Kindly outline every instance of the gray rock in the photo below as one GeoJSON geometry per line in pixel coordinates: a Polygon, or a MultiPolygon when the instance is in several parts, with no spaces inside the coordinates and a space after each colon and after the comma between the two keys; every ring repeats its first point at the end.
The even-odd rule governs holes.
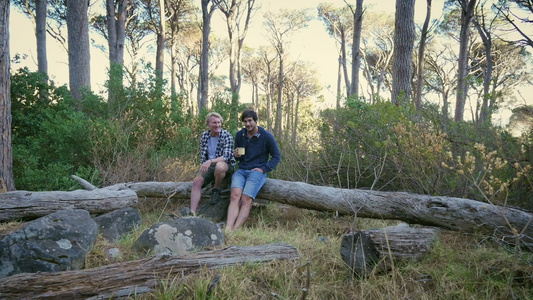
{"type": "Polygon", "coordinates": [[[208,219],[214,222],[220,222],[226,219],[228,209],[230,201],[230,190],[226,189],[221,191],[221,197],[219,202],[215,204],[212,204],[208,202],[206,204],[202,205],[198,208],[198,215],[200,215],[204,218],[208,219]]]}
{"type": "Polygon", "coordinates": [[[92,220],[88,211],[79,209],[70,209],[56,212],[30,222],[23,227],[7,235],[0,240],[0,278],[20,273],[53,272],[71,270],[78,270],[83,268],[86,254],[92,249],[98,231],[97,224],[92,220]]]}
{"type": "Polygon", "coordinates": [[[115,247],[107,249],[106,248],[105,253],[107,258],[112,261],[115,261],[121,258],[122,258],[122,253],[120,249],[115,247]]]}
{"type": "Polygon", "coordinates": [[[182,255],[195,251],[203,250],[207,247],[212,247],[224,244],[224,235],[221,229],[214,223],[202,218],[194,217],[183,218],[165,221],[156,224],[143,232],[134,245],[134,249],[139,252],[144,254],[151,253],[160,253],[171,252],[175,254],[182,255]]]}
{"type": "Polygon", "coordinates": [[[118,240],[125,234],[131,233],[140,225],[142,220],[139,212],[134,208],[130,207],[126,207],[95,217],[94,220],[98,225],[99,229],[99,233],[106,239],[111,242],[114,242],[118,240]]]}

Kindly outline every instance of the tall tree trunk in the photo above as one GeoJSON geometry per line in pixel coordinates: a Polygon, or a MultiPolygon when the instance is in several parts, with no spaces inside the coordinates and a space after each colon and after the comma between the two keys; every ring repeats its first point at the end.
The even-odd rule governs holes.
{"type": "Polygon", "coordinates": [[[297,139],[297,129],[299,121],[299,111],[300,97],[300,93],[296,93],[296,103],[294,107],[294,119],[292,131],[292,144],[295,145],[296,145],[297,139]]]}
{"type": "Polygon", "coordinates": [[[482,105],[481,105],[479,121],[481,123],[489,123],[491,118],[491,111],[489,108],[489,101],[493,96],[490,91],[491,83],[492,79],[493,65],[494,65],[492,55],[492,40],[491,36],[490,29],[486,28],[486,25],[484,21],[484,14],[481,19],[482,23],[476,20],[473,22],[482,40],[484,45],[486,64],[484,71],[483,92],[482,105]]]}
{"type": "Polygon", "coordinates": [[[164,0],[159,0],[159,27],[157,33],[157,38],[156,61],[156,70],[155,68],[156,76],[156,94],[159,100],[162,96],[163,92],[163,83],[164,61],[165,42],[166,26],[165,7],[164,0]]]}
{"type": "Polygon", "coordinates": [[[342,67],[342,55],[339,55],[338,62],[337,84],[337,94],[336,105],[336,109],[340,109],[341,100],[342,96],[341,87],[342,67]]]}
{"type": "Polygon", "coordinates": [[[393,81],[392,88],[392,102],[398,106],[401,102],[407,102],[410,97],[411,93],[412,63],[412,56],[414,45],[415,34],[414,17],[414,6],[415,0],[396,0],[396,12],[394,38],[393,81]]]}
{"type": "Polygon", "coordinates": [[[13,176],[12,151],[11,125],[12,121],[11,110],[11,95],[10,90],[11,86],[10,75],[10,58],[9,35],[9,20],[10,0],[0,2],[0,148],[0,193],[15,190],[15,186],[13,176]]]}
{"type": "Polygon", "coordinates": [[[427,6],[426,17],[422,29],[419,48],[418,55],[418,60],[417,83],[417,88],[416,92],[415,105],[418,110],[421,109],[422,99],[422,93],[424,78],[423,79],[424,61],[424,56],[425,50],[428,31],[429,23],[431,16],[431,0],[427,0],[427,6]]]}
{"type": "Polygon", "coordinates": [[[210,0],[202,0],[202,45],[200,61],[199,85],[198,88],[199,91],[198,106],[199,113],[202,109],[207,108],[208,97],[209,87],[209,37],[211,29],[211,18],[214,11],[216,7],[215,3],[210,3],[213,4],[209,7],[210,0]]]}
{"type": "Polygon", "coordinates": [[[46,29],[47,7],[47,0],[35,0],[36,10],[36,31],[37,51],[38,67],[38,71],[48,77],[47,51],[46,40],[46,29]]]}
{"type": "Polygon", "coordinates": [[[272,98],[273,92],[272,85],[273,87],[272,78],[272,70],[271,65],[272,61],[267,58],[265,53],[265,61],[267,65],[267,80],[266,78],[267,84],[266,102],[267,118],[267,128],[268,132],[273,130],[272,113],[272,98]]]}
{"type": "MultiPolygon", "coordinates": [[[[366,77],[368,84],[369,89],[370,87],[370,103],[373,104],[375,103],[376,97],[374,90],[374,84],[372,78],[372,76],[370,70],[370,66],[367,64],[365,64],[364,67],[363,72],[364,70],[364,76],[366,77]]],[[[362,60],[365,61],[367,60],[365,50],[361,50],[362,60]]]]}
{"type": "Polygon", "coordinates": [[[118,115],[122,113],[123,108],[119,101],[122,96],[123,90],[124,56],[125,34],[125,25],[128,5],[128,0],[106,0],[106,21],[108,33],[108,40],[110,67],[109,71],[108,104],[112,115],[118,115]],[[117,7],[117,12],[115,9],[117,7]]]}
{"type": "Polygon", "coordinates": [[[349,97],[350,95],[350,88],[351,84],[350,83],[350,79],[348,75],[347,63],[346,44],[345,30],[343,26],[340,30],[341,44],[341,54],[342,60],[341,60],[343,71],[345,84],[346,92],[346,96],[349,97]]]}
{"type": "MultiPolygon", "coordinates": [[[[353,13],[354,30],[353,34],[352,49],[352,78],[351,82],[350,95],[358,96],[359,76],[359,71],[361,63],[360,54],[360,47],[362,27],[363,5],[363,0],[356,0],[356,9],[353,13]]],[[[413,1],[414,6],[414,0],[413,1]]]]}
{"type": "Polygon", "coordinates": [[[70,92],[72,96],[77,102],[77,108],[81,111],[82,93],[82,89],[91,89],[90,74],[90,48],[88,26],[88,1],[67,1],[67,11],[66,15],[68,34],[69,62],[69,70],[70,92]]]}
{"type": "Polygon", "coordinates": [[[282,138],[282,104],[283,86],[284,82],[283,55],[283,47],[281,44],[279,55],[279,81],[277,97],[276,116],[276,118],[274,126],[274,131],[276,135],[278,138],[282,138]]]}
{"type": "Polygon", "coordinates": [[[470,40],[470,23],[474,15],[474,9],[476,4],[476,0],[456,0],[459,4],[461,8],[461,21],[460,42],[459,49],[458,72],[457,88],[455,113],[454,120],[457,121],[464,121],[464,111],[468,86],[466,81],[468,73],[468,48],[470,40]]]}

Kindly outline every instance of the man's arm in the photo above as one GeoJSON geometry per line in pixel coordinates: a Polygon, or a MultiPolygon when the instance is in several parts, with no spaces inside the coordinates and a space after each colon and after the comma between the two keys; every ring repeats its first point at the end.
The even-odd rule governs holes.
{"type": "Polygon", "coordinates": [[[269,172],[273,170],[279,163],[281,159],[281,156],[277,143],[274,138],[273,135],[270,134],[266,136],[268,137],[267,144],[267,150],[269,153],[271,157],[270,159],[265,166],[261,168],[263,171],[263,173],[269,172]]]}

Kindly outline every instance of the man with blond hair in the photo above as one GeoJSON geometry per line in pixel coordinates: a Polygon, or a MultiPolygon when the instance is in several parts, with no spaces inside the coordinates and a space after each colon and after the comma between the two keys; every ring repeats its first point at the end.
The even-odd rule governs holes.
{"type": "Polygon", "coordinates": [[[201,166],[193,180],[193,184],[191,192],[191,203],[190,210],[195,216],[201,196],[201,189],[206,185],[213,182],[212,194],[210,204],[217,204],[220,200],[221,186],[225,178],[231,178],[236,161],[233,155],[233,149],[234,143],[232,135],[227,131],[222,128],[223,119],[219,113],[211,112],[206,115],[206,124],[209,128],[201,134],[200,143],[201,166]]]}

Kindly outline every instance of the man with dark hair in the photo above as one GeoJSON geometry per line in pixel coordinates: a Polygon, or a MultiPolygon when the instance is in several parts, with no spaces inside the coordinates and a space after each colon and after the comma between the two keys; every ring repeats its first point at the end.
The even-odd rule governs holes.
{"type": "Polygon", "coordinates": [[[196,215],[196,211],[201,197],[201,191],[202,187],[214,181],[212,192],[211,200],[210,204],[214,205],[220,201],[221,186],[225,178],[229,178],[233,172],[234,168],[236,162],[232,152],[234,144],[233,136],[228,131],[222,130],[222,125],[223,119],[219,113],[212,112],[206,115],[206,123],[209,129],[203,132],[200,138],[201,165],[197,174],[193,180],[193,184],[191,192],[191,205],[190,209],[193,215],[196,215]]]}
{"type": "Polygon", "coordinates": [[[267,173],[273,170],[281,160],[281,156],[276,141],[271,133],[256,124],[258,119],[256,112],[252,110],[246,110],[242,113],[241,118],[244,128],[236,134],[235,143],[237,148],[234,150],[233,155],[239,163],[238,169],[232,176],[230,203],[228,210],[226,229],[230,231],[239,228],[248,218],[252,203],[260,190],[266,181],[267,173]],[[239,154],[238,148],[244,148],[244,155],[239,154]]]}

